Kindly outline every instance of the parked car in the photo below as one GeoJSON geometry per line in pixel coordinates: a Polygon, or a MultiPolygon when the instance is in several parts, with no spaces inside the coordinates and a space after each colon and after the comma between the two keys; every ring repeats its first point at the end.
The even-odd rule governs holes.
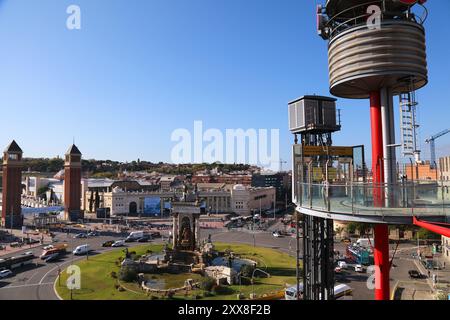
{"type": "Polygon", "coordinates": [[[99,233],[95,231],[91,231],[93,232],[90,232],[86,235],[90,237],[95,237],[99,236],[99,233]]]}
{"type": "Polygon", "coordinates": [[[281,236],[281,234],[277,231],[275,231],[272,233],[273,237],[278,238],[282,237],[281,236]]]}
{"type": "Polygon", "coordinates": [[[3,279],[9,277],[13,275],[13,272],[11,270],[8,269],[0,271],[0,278],[3,279]]]}
{"type": "Polygon", "coordinates": [[[22,254],[22,255],[26,256],[30,256],[35,254],[31,251],[29,251],[22,254]]]}
{"type": "Polygon", "coordinates": [[[87,235],[83,233],[78,233],[80,234],[76,234],[74,237],[74,239],[78,239],[87,238],[87,235]]]}
{"type": "Polygon", "coordinates": [[[111,241],[107,241],[102,244],[102,247],[112,247],[112,245],[113,245],[115,241],[113,240],[109,240],[111,241]]]}
{"type": "Polygon", "coordinates": [[[344,261],[339,261],[338,264],[339,268],[343,269],[347,269],[348,267],[347,263],[344,261]]]}

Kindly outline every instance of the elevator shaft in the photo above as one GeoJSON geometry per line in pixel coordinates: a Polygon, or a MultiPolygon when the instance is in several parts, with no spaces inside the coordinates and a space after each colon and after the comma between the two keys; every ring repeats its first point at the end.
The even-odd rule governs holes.
{"type": "Polygon", "coordinates": [[[335,282],[334,269],[334,249],[333,226],[333,220],[306,215],[304,215],[303,222],[303,300],[334,300],[334,286],[335,282]]]}

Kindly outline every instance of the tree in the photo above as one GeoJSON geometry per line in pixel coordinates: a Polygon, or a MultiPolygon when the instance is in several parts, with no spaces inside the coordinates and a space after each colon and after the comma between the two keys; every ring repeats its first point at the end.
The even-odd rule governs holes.
{"type": "Polygon", "coordinates": [[[119,275],[119,279],[125,282],[132,282],[136,280],[137,278],[137,273],[135,268],[129,266],[125,266],[121,268],[119,275]]]}

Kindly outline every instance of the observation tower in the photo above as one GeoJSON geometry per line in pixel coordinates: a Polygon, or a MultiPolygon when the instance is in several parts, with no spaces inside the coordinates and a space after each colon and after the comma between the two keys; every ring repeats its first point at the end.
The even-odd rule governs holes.
{"type": "MultiPolygon", "coordinates": [[[[424,23],[427,16],[427,10],[424,6],[425,1],[409,0],[328,0],[326,5],[317,7],[317,25],[318,35],[328,42],[328,56],[330,91],[336,97],[351,99],[370,99],[370,118],[372,142],[371,175],[365,167],[364,148],[353,147],[353,152],[347,147],[333,147],[331,143],[322,145],[311,154],[310,141],[324,141],[316,138],[310,139],[312,127],[299,128],[290,123],[291,131],[296,136],[293,152],[293,201],[307,222],[313,217],[327,220],[326,227],[334,220],[370,223],[374,225],[375,300],[386,300],[390,299],[389,276],[391,265],[389,250],[388,225],[393,224],[414,224],[446,236],[450,235],[448,224],[450,202],[444,198],[442,187],[438,180],[421,183],[401,179],[397,166],[394,115],[394,96],[399,96],[403,110],[415,107],[416,102],[412,100],[415,91],[427,85],[428,78],[424,23]],[[321,168],[319,178],[315,168],[321,168]],[[297,139],[298,134],[302,135],[301,141],[297,139]]],[[[320,236],[314,240],[311,251],[304,251],[304,261],[306,272],[303,277],[305,291],[304,298],[314,300],[333,299],[332,284],[308,271],[314,252],[330,255],[328,238],[320,236]]],[[[312,240],[309,229],[303,231],[304,246],[312,240]]],[[[289,108],[290,119],[303,116],[294,112],[291,102],[289,108]]],[[[321,234],[330,229],[318,227],[317,231],[321,234]]],[[[330,261],[318,267],[332,268],[330,261]]]]}

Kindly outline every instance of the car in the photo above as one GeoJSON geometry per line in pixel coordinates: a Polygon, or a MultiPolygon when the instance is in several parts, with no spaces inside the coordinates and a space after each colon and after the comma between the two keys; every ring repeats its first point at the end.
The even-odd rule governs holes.
{"type": "Polygon", "coordinates": [[[416,270],[409,270],[408,273],[410,278],[413,279],[422,279],[423,277],[423,275],[419,272],[416,270]]]}
{"type": "Polygon", "coordinates": [[[356,272],[360,273],[364,273],[364,267],[361,265],[355,265],[354,270],[356,272]]]}
{"type": "Polygon", "coordinates": [[[102,247],[112,247],[112,245],[113,245],[115,241],[111,240],[109,241],[107,241],[102,244],[102,247]]]}
{"type": "Polygon", "coordinates": [[[24,253],[21,255],[27,256],[31,256],[35,254],[31,251],[29,251],[24,253]]]}
{"type": "Polygon", "coordinates": [[[9,277],[13,275],[13,272],[10,270],[6,269],[2,271],[0,271],[0,278],[3,279],[9,277]]]}
{"type": "Polygon", "coordinates": [[[341,273],[342,271],[343,270],[339,267],[336,267],[335,269],[335,273],[341,273]]]}
{"type": "Polygon", "coordinates": [[[47,250],[45,251],[49,250],[54,249],[54,246],[53,245],[49,245],[44,247],[43,246],[43,250],[47,250]]]}
{"type": "Polygon", "coordinates": [[[95,237],[99,236],[99,233],[95,231],[91,231],[93,232],[90,232],[86,235],[90,237],[95,237]]]}
{"type": "Polygon", "coordinates": [[[77,234],[74,236],[74,240],[75,239],[87,238],[87,235],[83,233],[78,233],[80,234],[77,234]]]}
{"type": "Polygon", "coordinates": [[[142,237],[138,239],[137,238],[137,242],[141,243],[145,242],[149,242],[151,239],[151,238],[147,236],[143,236],[145,237],[142,237]]]}
{"type": "Polygon", "coordinates": [[[161,233],[159,232],[151,232],[151,237],[154,238],[161,238],[161,233]]]}
{"type": "Polygon", "coordinates": [[[38,240],[30,238],[26,238],[25,240],[24,238],[24,243],[30,245],[35,244],[41,242],[38,240]]]}
{"type": "Polygon", "coordinates": [[[141,238],[133,238],[127,237],[124,241],[124,242],[129,243],[137,241],[137,240],[141,238]]]}
{"type": "Polygon", "coordinates": [[[119,241],[115,241],[112,245],[112,247],[120,247],[124,246],[125,242],[125,240],[117,240],[119,241]]]}
{"type": "Polygon", "coordinates": [[[48,263],[59,259],[60,258],[60,254],[59,253],[56,253],[52,254],[46,257],[43,261],[46,263],[48,263]]]}
{"type": "Polygon", "coordinates": [[[277,231],[275,231],[272,233],[273,237],[278,238],[282,237],[281,236],[281,234],[277,231]]]}
{"type": "Polygon", "coordinates": [[[346,262],[344,261],[339,261],[338,263],[338,267],[342,269],[347,269],[348,266],[346,262]]]}

